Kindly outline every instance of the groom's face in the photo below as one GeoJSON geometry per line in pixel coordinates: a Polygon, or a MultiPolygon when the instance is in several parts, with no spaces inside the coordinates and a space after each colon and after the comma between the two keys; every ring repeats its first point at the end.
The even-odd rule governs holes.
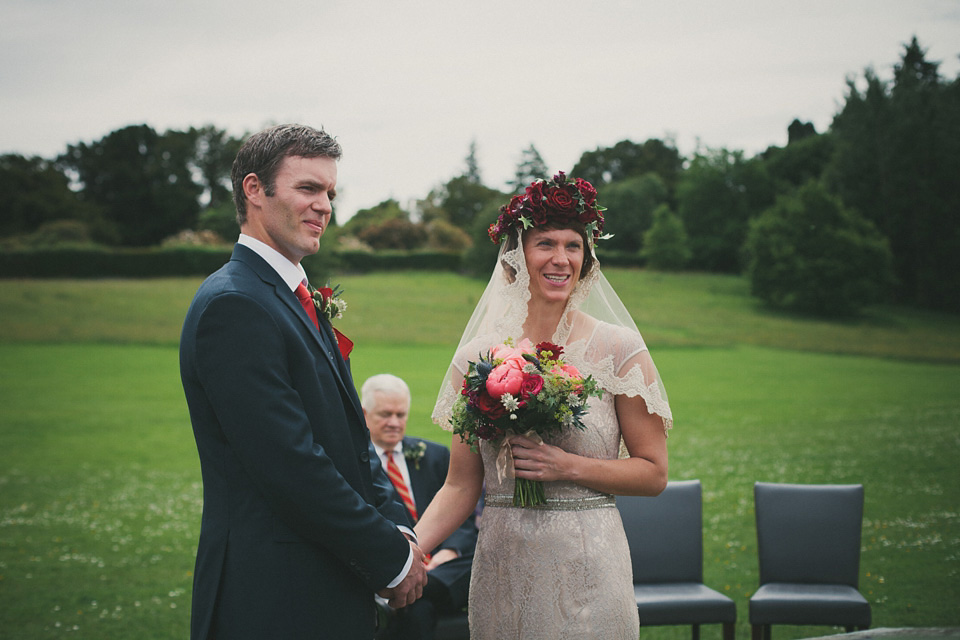
{"type": "Polygon", "coordinates": [[[409,408],[409,400],[403,395],[378,392],[375,395],[375,403],[373,409],[364,411],[372,442],[385,449],[393,449],[402,439],[405,433],[409,408]]]}
{"type": "Polygon", "coordinates": [[[327,157],[308,158],[288,155],[282,162],[271,185],[262,184],[255,174],[251,174],[243,181],[248,204],[247,224],[242,228],[244,232],[274,248],[294,264],[298,264],[302,258],[318,251],[320,238],[330,221],[332,213],[332,202],[336,195],[337,165],[334,159],[327,157]]]}

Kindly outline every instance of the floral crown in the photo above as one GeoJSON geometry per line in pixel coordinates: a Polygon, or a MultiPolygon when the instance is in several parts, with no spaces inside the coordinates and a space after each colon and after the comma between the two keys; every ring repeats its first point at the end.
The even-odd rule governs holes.
{"type": "Polygon", "coordinates": [[[499,216],[496,222],[490,225],[488,233],[494,243],[498,243],[512,231],[522,225],[522,229],[544,225],[550,222],[566,222],[575,220],[585,225],[587,235],[595,240],[603,238],[604,217],[602,213],[605,209],[596,203],[597,190],[587,181],[579,178],[571,180],[561,171],[549,181],[541,179],[536,180],[527,187],[524,194],[515,195],[508,204],[501,207],[499,216]]]}

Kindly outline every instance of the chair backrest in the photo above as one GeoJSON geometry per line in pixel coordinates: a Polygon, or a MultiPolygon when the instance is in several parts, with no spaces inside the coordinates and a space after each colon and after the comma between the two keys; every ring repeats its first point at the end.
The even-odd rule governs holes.
{"type": "Polygon", "coordinates": [[[702,582],[703,553],[702,538],[702,498],[700,480],[669,482],[665,490],[657,497],[617,496],[616,500],[623,522],[630,549],[635,584],[674,582],[702,582]]]}
{"type": "Polygon", "coordinates": [[[757,482],[754,489],[760,580],[761,585],[771,582],[843,584],[858,588],[858,583],[864,493],[862,485],[806,485],[757,482]]]}

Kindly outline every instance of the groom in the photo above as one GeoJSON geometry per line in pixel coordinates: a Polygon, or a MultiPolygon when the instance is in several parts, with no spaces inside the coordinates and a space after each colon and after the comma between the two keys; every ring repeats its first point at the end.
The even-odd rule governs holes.
{"type": "Polygon", "coordinates": [[[341,146],[327,133],[299,125],[280,125],[251,136],[239,151],[231,172],[241,234],[230,261],[201,285],[187,313],[180,343],[181,375],[199,454],[204,488],[204,503],[193,590],[191,637],[197,639],[327,638],[369,640],[374,632],[374,592],[388,598],[392,607],[406,606],[419,597],[426,580],[421,550],[397,525],[410,523],[403,509],[392,500],[381,469],[369,460],[369,435],[348,367],[326,317],[316,314],[301,286],[306,275],[299,261],[319,249],[319,241],[331,218],[341,146]]]}

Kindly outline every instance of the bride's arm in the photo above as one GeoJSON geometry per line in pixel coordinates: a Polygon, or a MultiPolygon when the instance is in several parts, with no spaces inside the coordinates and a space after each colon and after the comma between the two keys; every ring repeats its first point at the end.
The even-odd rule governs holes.
{"type": "Polygon", "coordinates": [[[543,481],[570,481],[602,492],[621,495],[657,495],[666,487],[668,464],[666,438],[662,418],[647,411],[646,402],[640,397],[616,396],[615,404],[623,438],[630,458],[613,460],[590,458],[567,452],[557,447],[545,444],[539,445],[521,435],[511,439],[517,477],[543,481]]]}
{"type": "Polygon", "coordinates": [[[414,528],[421,548],[427,550],[436,548],[466,520],[476,507],[482,491],[484,471],[480,455],[471,451],[469,446],[463,443],[458,435],[454,435],[451,444],[451,455],[447,476],[444,484],[434,497],[414,528]]]}
{"type": "MultiPolygon", "coordinates": [[[[517,477],[546,481],[566,480],[603,492],[620,495],[658,495],[665,487],[667,482],[668,460],[664,422],[662,417],[649,411],[646,400],[640,396],[616,395],[615,409],[622,436],[630,458],[610,460],[586,457],[566,452],[556,446],[538,445],[521,435],[511,439],[517,477]]],[[[644,373],[644,380],[649,384],[658,379],[648,352],[644,351],[629,358],[621,370],[628,371],[638,365],[644,373]]]]}

